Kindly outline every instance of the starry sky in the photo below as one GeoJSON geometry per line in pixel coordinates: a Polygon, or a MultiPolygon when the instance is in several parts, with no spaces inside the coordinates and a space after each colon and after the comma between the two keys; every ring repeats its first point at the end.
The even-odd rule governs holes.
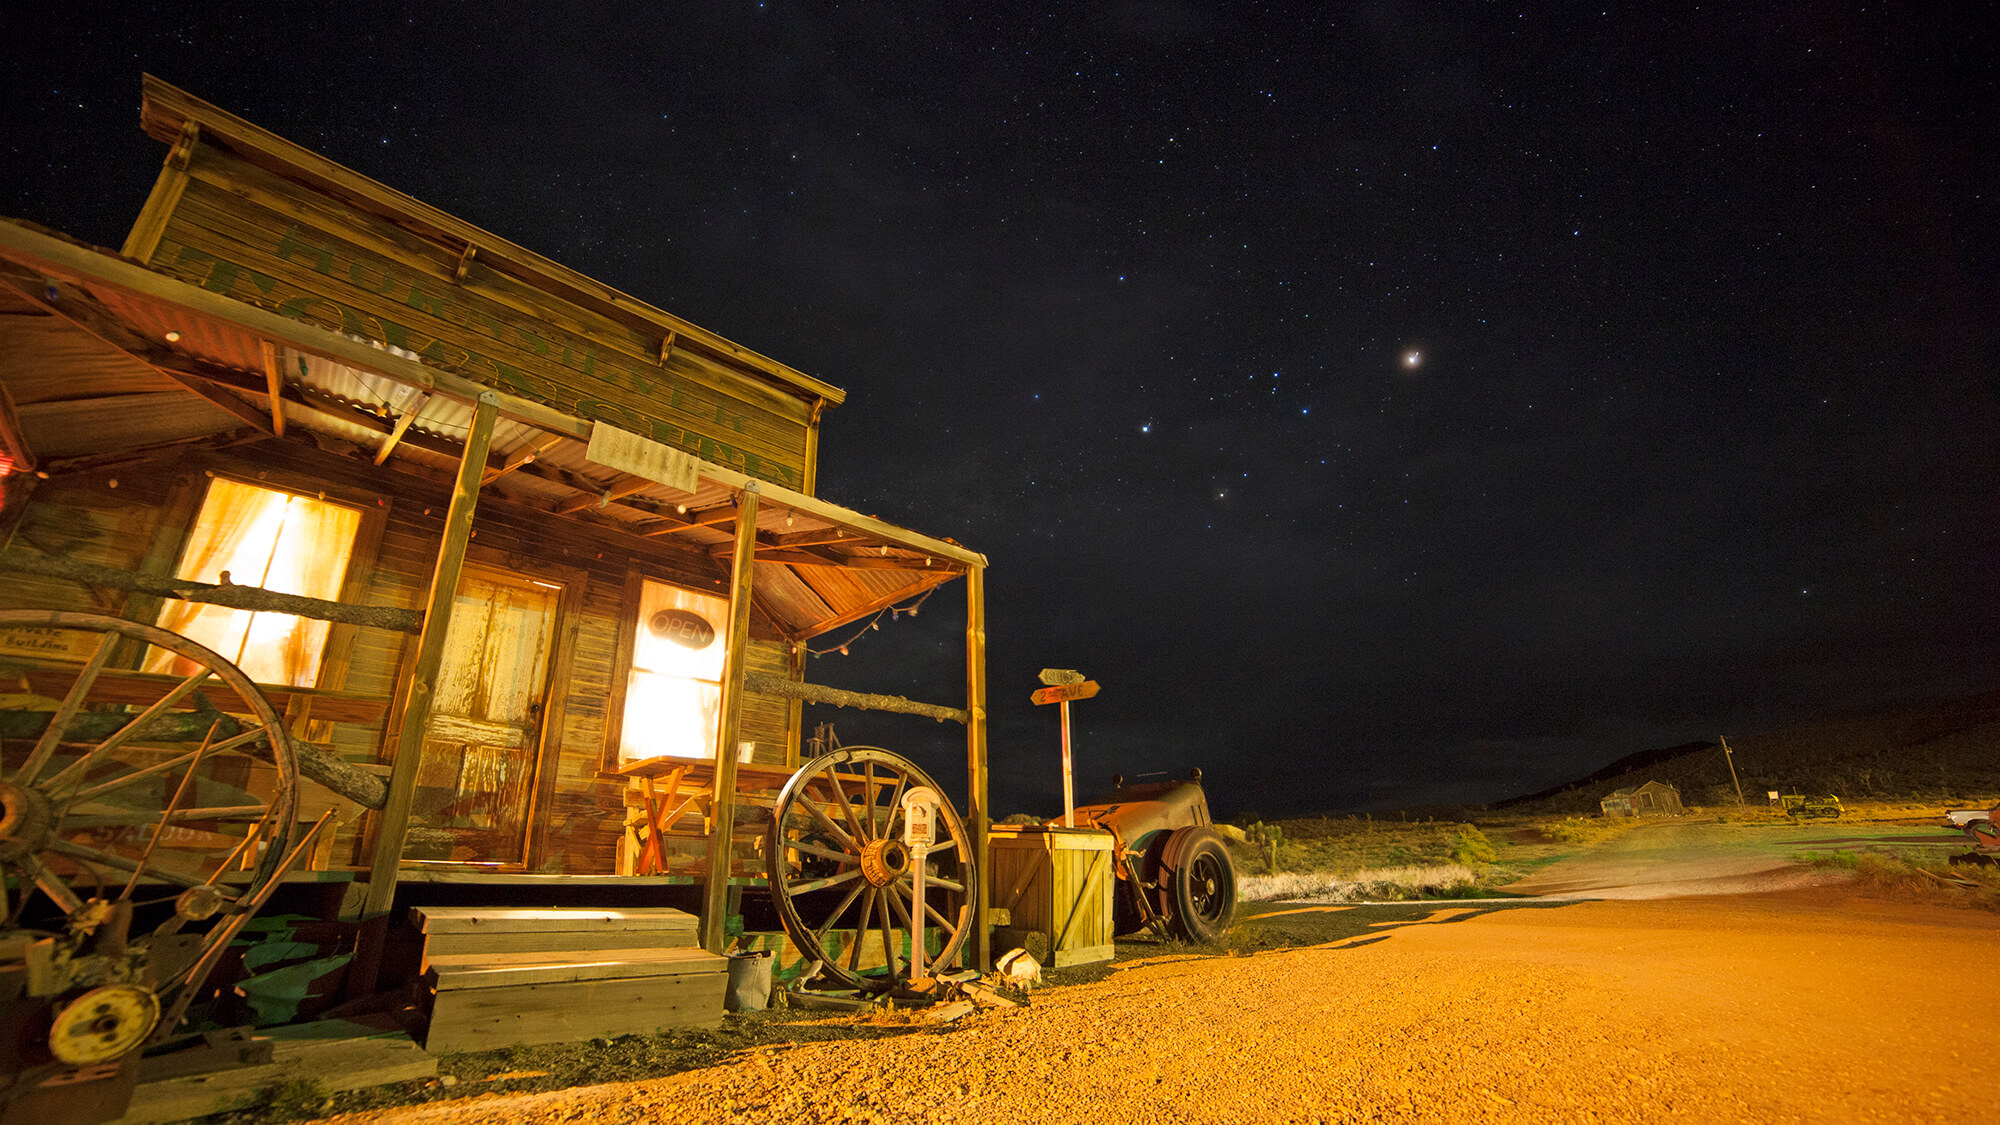
{"type": "MultiPolygon", "coordinates": [[[[0,210],[115,248],[142,204],[165,150],[138,129],[139,75],[147,71],[359,171],[849,391],[823,425],[822,496],[986,553],[994,813],[1061,811],[1056,715],[1027,701],[1041,667],[1081,668],[1104,688],[1074,710],[1078,783],[1200,765],[1218,813],[1338,811],[1498,799],[1570,779],[1633,751],[2000,687],[2000,281],[1995,268],[2000,69],[1974,6],[1795,3],[1597,7],[1476,3],[987,5],[718,3],[657,5],[60,5],[15,23],[1,122],[0,210]]],[[[963,583],[876,628],[820,638],[809,679],[947,703],[963,701],[963,583]]],[[[962,735],[924,720],[828,712],[843,738],[905,752],[962,793],[962,735]]]]}

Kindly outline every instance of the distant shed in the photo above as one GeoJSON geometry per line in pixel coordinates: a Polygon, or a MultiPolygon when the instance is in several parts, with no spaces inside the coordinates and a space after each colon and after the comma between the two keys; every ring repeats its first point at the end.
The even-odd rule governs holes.
{"type": "Polygon", "coordinates": [[[1681,816],[1684,811],[1679,791],[1669,784],[1657,781],[1649,781],[1640,785],[1621,788],[1602,798],[1600,805],[1604,816],[1681,816]]]}

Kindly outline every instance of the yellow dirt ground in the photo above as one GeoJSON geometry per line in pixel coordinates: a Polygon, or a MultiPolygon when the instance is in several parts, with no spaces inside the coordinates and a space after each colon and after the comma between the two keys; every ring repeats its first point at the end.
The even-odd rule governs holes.
{"type": "Polygon", "coordinates": [[[735,1064],[653,1080],[522,1096],[492,1096],[343,1118],[355,1122],[887,1122],[1619,1122],[1964,1121],[1990,1118],[2000,1078],[1992,1031],[2000,1005],[2000,918],[1988,913],[1876,901],[1832,887],[1760,895],[1559,903],[1300,908],[1252,923],[1309,943],[1237,956],[1166,955],[1121,964],[1103,981],[1040,993],[1030,1009],[981,1013],[950,1027],[881,1040],[800,1044],[748,1052],[735,1064]]]}

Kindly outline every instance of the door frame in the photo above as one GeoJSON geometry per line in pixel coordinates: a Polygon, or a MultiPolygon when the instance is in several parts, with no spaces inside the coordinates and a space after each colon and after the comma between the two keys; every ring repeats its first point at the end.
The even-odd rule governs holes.
{"type": "MultiPolygon", "coordinates": [[[[572,679],[573,659],[583,615],[588,579],[587,570],[469,544],[465,564],[522,579],[559,583],[563,588],[556,601],[542,702],[542,721],[538,728],[534,758],[535,778],[529,792],[523,862],[516,864],[469,863],[449,861],[399,859],[399,866],[515,873],[531,872],[545,864],[550,832],[548,812],[556,795],[572,679]]],[[[395,701],[384,730],[397,731],[408,700],[411,678],[399,672],[395,701]]],[[[406,637],[402,663],[406,669],[414,659],[418,636],[406,637]]]]}

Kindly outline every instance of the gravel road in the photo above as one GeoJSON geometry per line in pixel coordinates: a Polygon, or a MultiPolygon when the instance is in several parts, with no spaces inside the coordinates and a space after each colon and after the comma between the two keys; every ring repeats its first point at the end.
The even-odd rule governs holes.
{"type": "Polygon", "coordinates": [[[1642,900],[1271,908],[1239,929],[1234,954],[1162,953],[1119,963],[1103,980],[1039,992],[1030,1009],[982,1012],[953,1025],[880,1040],[793,1044],[744,1052],[733,1064],[657,1079],[531,1095],[495,1095],[339,1118],[348,1122],[817,1122],[1280,1122],[1821,1121],[1958,1122],[1989,1119],[2000,1078],[1990,1031],[2000,1004],[2000,926],[1994,914],[1865,899],[1837,887],[1807,887],[1770,894],[1642,900]]]}

